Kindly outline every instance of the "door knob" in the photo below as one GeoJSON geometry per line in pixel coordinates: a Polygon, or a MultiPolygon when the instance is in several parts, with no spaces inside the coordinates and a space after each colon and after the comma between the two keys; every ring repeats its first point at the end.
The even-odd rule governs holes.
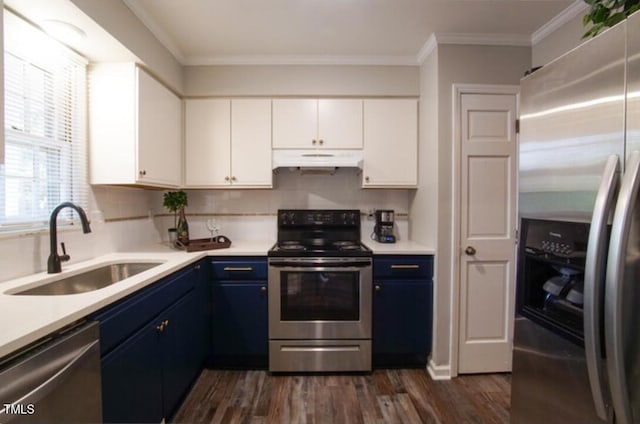
{"type": "Polygon", "coordinates": [[[465,254],[470,255],[475,255],[476,253],[476,249],[472,246],[467,246],[465,250],[465,254]]]}

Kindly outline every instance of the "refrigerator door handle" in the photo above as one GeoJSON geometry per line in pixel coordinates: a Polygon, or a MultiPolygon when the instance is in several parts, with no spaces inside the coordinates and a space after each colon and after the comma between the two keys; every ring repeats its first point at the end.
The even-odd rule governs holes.
{"type": "Polygon", "coordinates": [[[601,297],[604,281],[604,262],[607,246],[607,225],[617,187],[619,167],[619,155],[610,155],[606,162],[595,202],[590,228],[586,258],[584,280],[584,329],[585,351],[587,370],[596,414],[603,420],[607,420],[607,408],[603,390],[606,386],[601,356],[602,344],[600,329],[600,323],[602,319],[601,297]]]}
{"type": "Polygon", "coordinates": [[[610,247],[607,262],[605,293],[605,336],[607,356],[607,367],[611,399],[617,424],[632,424],[633,420],[630,403],[628,398],[627,379],[625,372],[622,320],[623,313],[622,308],[626,251],[633,214],[638,194],[640,169],[640,151],[633,151],[629,156],[626,166],[626,171],[621,184],[615,211],[610,240],[610,247]]]}

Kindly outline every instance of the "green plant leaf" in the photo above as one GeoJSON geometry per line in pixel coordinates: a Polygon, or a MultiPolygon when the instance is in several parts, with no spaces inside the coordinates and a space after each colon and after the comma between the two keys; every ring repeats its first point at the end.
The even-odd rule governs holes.
{"type": "Polygon", "coordinates": [[[607,27],[611,27],[622,21],[626,18],[626,14],[623,12],[619,12],[615,14],[606,19],[604,23],[607,27]]]}
{"type": "Polygon", "coordinates": [[[629,16],[639,10],[640,10],[640,0],[637,1],[626,9],[626,15],[629,16]]]}
{"type": "Polygon", "coordinates": [[[591,15],[592,19],[595,24],[602,23],[606,21],[610,14],[610,10],[604,6],[600,4],[595,7],[595,8],[591,15]]]}

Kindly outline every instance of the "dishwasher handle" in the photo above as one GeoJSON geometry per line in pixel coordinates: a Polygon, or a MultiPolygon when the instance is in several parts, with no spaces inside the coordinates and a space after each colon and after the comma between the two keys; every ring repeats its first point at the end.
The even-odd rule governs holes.
{"type": "MultiPolygon", "coordinates": [[[[99,340],[95,340],[80,349],[77,354],[60,369],[47,379],[32,390],[16,400],[7,402],[3,400],[3,404],[19,404],[24,405],[31,404],[35,404],[62,384],[69,375],[73,373],[76,369],[80,367],[95,353],[99,355],[99,340]]],[[[8,413],[4,407],[0,412],[0,422],[9,422],[15,415],[8,413]]]]}

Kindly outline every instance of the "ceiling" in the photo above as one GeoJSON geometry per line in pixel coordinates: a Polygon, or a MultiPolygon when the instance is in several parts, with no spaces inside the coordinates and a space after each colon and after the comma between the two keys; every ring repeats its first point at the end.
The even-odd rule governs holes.
{"type": "Polygon", "coordinates": [[[393,64],[404,65],[417,64],[433,33],[440,40],[445,38],[477,43],[530,45],[533,34],[572,5],[572,0],[280,0],[123,0],[130,8],[183,65],[224,64],[315,64],[319,63],[352,64],[393,64]]]}

